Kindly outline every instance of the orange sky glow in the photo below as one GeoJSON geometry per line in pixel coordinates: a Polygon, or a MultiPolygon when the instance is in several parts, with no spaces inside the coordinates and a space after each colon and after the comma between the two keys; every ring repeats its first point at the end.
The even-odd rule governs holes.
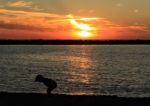
{"type": "MultiPolygon", "coordinates": [[[[4,0],[0,3],[0,39],[96,39],[105,40],[110,39],[108,40],[115,39],[150,39],[150,28],[148,20],[150,15],[146,15],[147,13],[143,5],[142,7],[138,6],[133,8],[132,11],[127,8],[123,7],[123,6],[127,5],[127,2],[120,2],[117,0],[113,2],[107,2],[101,1],[102,4],[105,4],[105,6],[102,5],[101,7],[94,3],[95,8],[88,7],[91,1],[87,0],[86,6],[82,8],[74,1],[75,8],[72,4],[72,9],[65,9],[69,7],[69,1],[68,0],[64,3],[59,3],[55,1],[53,3],[60,9],[52,8],[50,10],[46,4],[50,2],[45,0],[43,2],[40,0],[38,1],[42,4],[38,4],[36,0],[31,0],[30,2],[26,1],[20,1],[15,0],[11,2],[7,2],[4,0]],[[106,5],[112,5],[109,7],[106,5]],[[143,8],[143,13],[141,12],[143,8]],[[115,13],[118,11],[117,15],[115,13]]],[[[132,2],[129,6],[133,7],[132,2]]],[[[138,0],[137,3],[142,3],[138,0]]],[[[142,4],[147,6],[144,3],[142,4]]]]}

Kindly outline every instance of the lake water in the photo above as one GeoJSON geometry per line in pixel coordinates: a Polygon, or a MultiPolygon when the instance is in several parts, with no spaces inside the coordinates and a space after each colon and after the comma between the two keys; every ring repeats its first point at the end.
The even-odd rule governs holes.
{"type": "Polygon", "coordinates": [[[42,93],[46,93],[46,87],[42,84],[34,81],[37,74],[41,74],[46,77],[51,78],[57,81],[58,85],[57,89],[54,90],[53,93],[65,94],[76,95],[114,95],[126,97],[150,97],[150,46],[146,45],[66,45],[68,46],[62,45],[43,45],[45,46],[40,45],[36,46],[30,45],[27,46],[23,45],[16,45],[18,46],[13,45],[7,46],[9,45],[1,45],[0,48],[0,92],[27,92],[42,93]]]}

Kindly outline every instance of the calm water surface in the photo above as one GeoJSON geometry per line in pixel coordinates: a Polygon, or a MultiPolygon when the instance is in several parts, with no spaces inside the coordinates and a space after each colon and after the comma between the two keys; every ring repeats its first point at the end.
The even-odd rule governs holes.
{"type": "Polygon", "coordinates": [[[61,45],[57,46],[53,45],[37,46],[30,46],[32,45],[27,46],[23,45],[16,46],[10,45],[12,46],[2,46],[1,44],[0,49],[0,91],[13,92],[32,92],[45,93],[46,87],[40,83],[34,82],[35,76],[40,73],[46,77],[52,78],[56,80],[58,84],[58,88],[53,91],[54,93],[65,94],[72,94],[70,95],[76,94],[83,95],[81,94],[90,95],[115,95],[127,97],[150,97],[150,46],[142,45],[133,45],[135,46],[127,45],[98,45],[92,46],[86,45],[74,46],[76,45],[67,46],[61,45]]]}

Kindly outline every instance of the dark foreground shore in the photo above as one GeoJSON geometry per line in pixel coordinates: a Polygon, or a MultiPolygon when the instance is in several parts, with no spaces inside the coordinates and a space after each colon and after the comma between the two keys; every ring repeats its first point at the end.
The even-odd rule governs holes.
{"type": "Polygon", "coordinates": [[[150,98],[121,98],[114,96],[79,96],[73,95],[75,96],[67,95],[54,94],[49,97],[44,94],[28,93],[0,93],[0,106],[113,106],[111,105],[116,106],[150,106],[150,98]]]}

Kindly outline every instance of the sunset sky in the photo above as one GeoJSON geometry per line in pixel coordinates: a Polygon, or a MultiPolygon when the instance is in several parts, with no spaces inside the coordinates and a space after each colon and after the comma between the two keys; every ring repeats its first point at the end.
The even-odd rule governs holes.
{"type": "Polygon", "coordinates": [[[101,40],[106,39],[150,39],[150,0],[0,0],[0,39],[99,39],[101,40]]]}

